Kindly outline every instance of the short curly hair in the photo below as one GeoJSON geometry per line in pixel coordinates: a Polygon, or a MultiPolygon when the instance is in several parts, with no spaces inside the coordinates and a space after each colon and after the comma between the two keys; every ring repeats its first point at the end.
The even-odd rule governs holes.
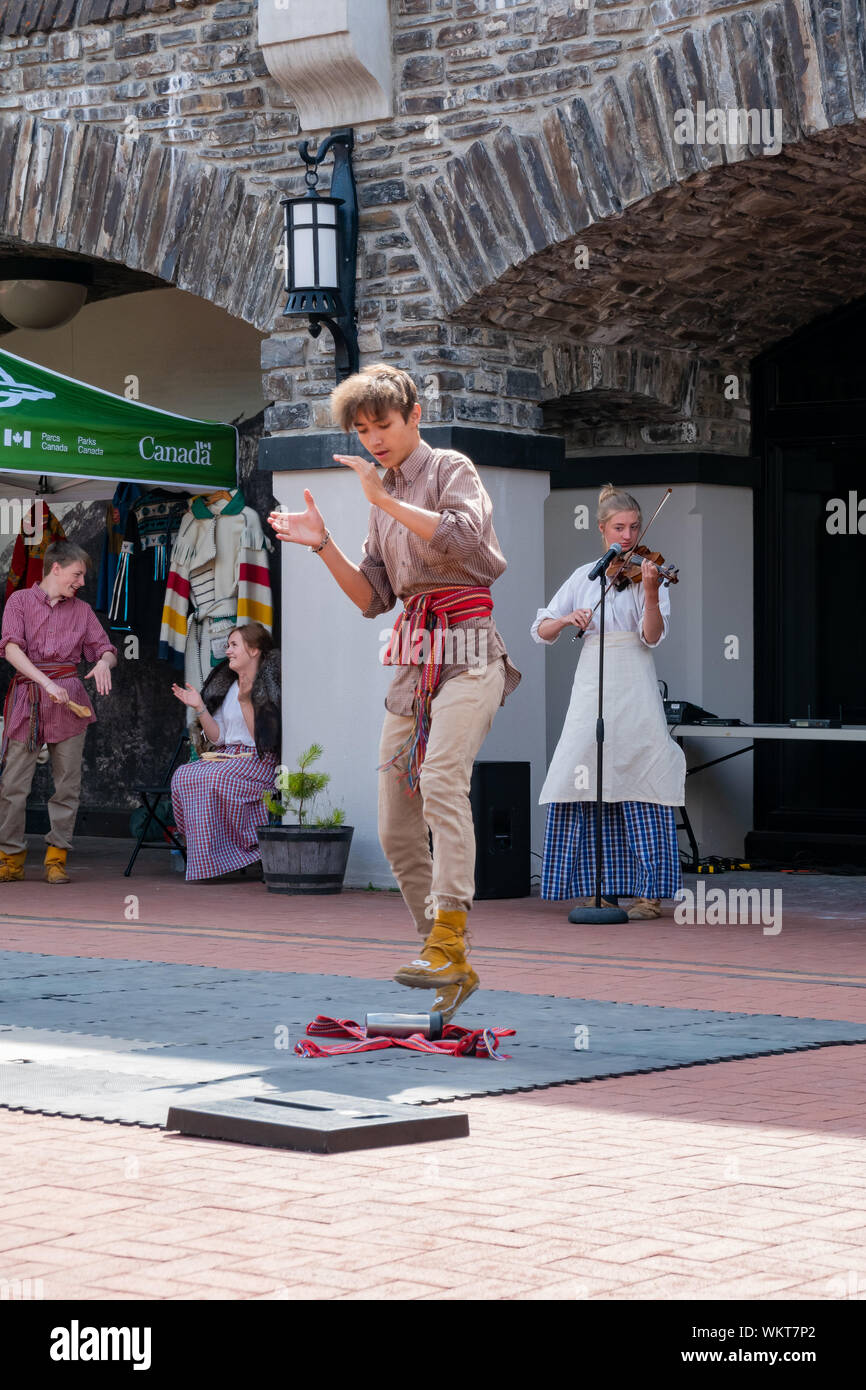
{"type": "Polygon", "coordinates": [[[398,410],[406,422],[418,400],[418,391],[412,378],[405,370],[382,363],[377,363],[367,367],[343,381],[331,394],[331,409],[334,422],[346,433],[351,433],[359,414],[364,413],[377,421],[393,410],[398,410]]]}

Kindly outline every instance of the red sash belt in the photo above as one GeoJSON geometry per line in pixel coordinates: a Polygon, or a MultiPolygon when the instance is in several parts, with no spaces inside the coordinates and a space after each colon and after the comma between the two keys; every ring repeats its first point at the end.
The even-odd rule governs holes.
{"type": "MultiPolygon", "coordinates": [[[[4,724],[2,746],[0,750],[0,770],[5,766],[9,737],[8,730],[14,705],[16,690],[22,684],[29,686],[27,693],[29,706],[27,747],[29,751],[36,751],[44,741],[42,737],[41,703],[40,694],[41,686],[31,678],[16,671],[8,688],[3,709],[4,724]]],[[[77,676],[77,665],[68,663],[32,661],[33,665],[48,676],[52,681],[65,677],[77,676]]]]}
{"type": "Polygon", "coordinates": [[[295,1043],[295,1052],[304,1058],[326,1057],[350,1053],[380,1050],[394,1046],[414,1051],[444,1055],[483,1058],[499,1061],[512,1059],[499,1051],[500,1040],[505,1037],[514,1036],[516,1029],[492,1028],[472,1030],[449,1023],[444,1029],[440,1040],[425,1039],[420,1033],[401,1038],[377,1036],[369,1039],[364,1027],[351,1020],[337,1020],[321,1014],[307,1026],[307,1037],[295,1043]],[[312,1037],[326,1037],[349,1038],[355,1041],[326,1046],[313,1041],[312,1037]]]}
{"type": "Polygon", "coordinates": [[[413,728],[408,740],[383,767],[395,766],[404,753],[408,752],[407,782],[410,794],[416,791],[429,737],[432,699],[441,681],[446,632],[452,627],[479,617],[487,617],[494,611],[490,587],[463,587],[440,588],[411,596],[405,602],[405,607],[395,623],[382,664],[419,664],[420,672],[413,703],[413,728]],[[429,634],[429,652],[425,654],[422,649],[424,632],[429,634]]]}

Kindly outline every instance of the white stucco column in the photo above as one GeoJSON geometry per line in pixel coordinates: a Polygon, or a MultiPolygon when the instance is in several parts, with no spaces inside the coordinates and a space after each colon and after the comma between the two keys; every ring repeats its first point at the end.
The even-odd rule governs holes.
{"type": "MultiPolygon", "coordinates": [[[[541,599],[536,604],[535,595],[543,591],[545,562],[545,501],[549,493],[549,473],[484,466],[478,471],[493,503],[494,527],[509,568],[493,586],[494,615],[511,660],[523,676],[520,684],[499,712],[477,760],[530,761],[532,850],[540,856],[543,840],[545,809],[537,804],[547,769],[545,718],[547,672],[543,653],[528,633],[541,599]]],[[[532,859],[532,874],[540,874],[540,859],[532,859]]]]}

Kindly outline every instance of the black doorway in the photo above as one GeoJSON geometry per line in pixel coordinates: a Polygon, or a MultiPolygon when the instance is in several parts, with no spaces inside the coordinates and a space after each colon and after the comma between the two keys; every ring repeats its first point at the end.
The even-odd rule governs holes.
{"type": "MultiPolygon", "coordinates": [[[[866,299],[789,337],[754,362],[754,446],[763,466],[755,517],[755,717],[758,722],[784,722],[793,717],[841,717],[844,724],[866,725],[866,623],[863,567],[866,562],[866,299]]],[[[790,862],[866,865],[866,743],[763,743],[756,744],[754,830],[747,840],[747,854],[790,862]]]]}

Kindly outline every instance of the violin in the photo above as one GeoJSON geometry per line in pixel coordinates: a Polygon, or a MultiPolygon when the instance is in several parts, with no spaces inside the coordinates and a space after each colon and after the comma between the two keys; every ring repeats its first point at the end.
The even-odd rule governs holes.
{"type": "Polygon", "coordinates": [[[662,578],[664,587],[678,583],[678,567],[671,563],[666,564],[662,554],[643,545],[637,545],[629,554],[628,558],[622,562],[612,562],[607,572],[618,592],[625,590],[630,583],[640,583],[643,577],[642,570],[642,560],[648,560],[654,564],[662,578]],[[633,557],[640,557],[637,561],[633,557]]]}

